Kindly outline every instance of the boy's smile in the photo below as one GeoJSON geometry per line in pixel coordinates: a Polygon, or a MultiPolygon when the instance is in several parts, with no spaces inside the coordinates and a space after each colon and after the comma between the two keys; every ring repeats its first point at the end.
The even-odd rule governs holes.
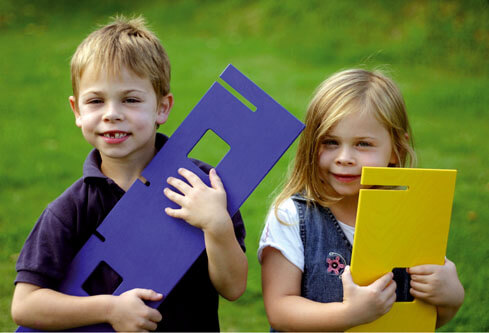
{"type": "Polygon", "coordinates": [[[70,103],[76,118],[76,125],[81,128],[85,139],[93,146],[99,150],[102,158],[102,163],[115,159],[126,162],[137,161],[145,165],[151,160],[155,152],[154,144],[157,125],[162,124],[166,121],[173,101],[171,95],[161,98],[161,102],[157,104],[157,96],[149,79],[140,77],[128,69],[124,68],[114,75],[110,75],[102,70],[97,72],[92,66],[88,66],[81,78],[79,84],[79,95],[76,101],[74,97],[70,97],[70,103]]]}

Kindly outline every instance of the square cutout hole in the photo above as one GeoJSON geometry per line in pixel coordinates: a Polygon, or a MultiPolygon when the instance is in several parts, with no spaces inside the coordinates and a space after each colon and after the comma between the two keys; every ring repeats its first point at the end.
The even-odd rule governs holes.
{"type": "Polygon", "coordinates": [[[113,294],[117,287],[121,284],[123,280],[121,276],[110,266],[104,261],[101,261],[83,284],[82,289],[86,291],[90,296],[96,295],[107,294],[113,294]]]}
{"type": "Polygon", "coordinates": [[[216,167],[219,163],[230,150],[230,146],[224,141],[213,131],[209,128],[202,137],[196,144],[186,157],[196,159],[206,163],[214,167],[216,167]]]}

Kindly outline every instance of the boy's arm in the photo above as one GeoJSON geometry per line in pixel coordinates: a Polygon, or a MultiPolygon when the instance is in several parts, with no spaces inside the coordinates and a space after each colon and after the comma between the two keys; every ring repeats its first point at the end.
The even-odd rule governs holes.
{"type": "Polygon", "coordinates": [[[145,305],[143,300],[157,301],[161,299],[162,295],[147,289],[134,289],[119,296],[105,295],[82,297],[72,296],[60,293],[51,289],[41,287],[27,283],[20,283],[16,285],[13,298],[11,311],[14,322],[21,326],[48,331],[59,330],[103,323],[109,323],[117,331],[154,330],[161,319],[161,314],[156,310],[145,305]]]}
{"type": "Polygon", "coordinates": [[[177,170],[189,183],[173,177],[168,178],[168,183],[178,190],[181,194],[166,188],[164,192],[169,199],[180,205],[180,209],[165,208],[166,213],[170,216],[183,219],[190,224],[203,230],[207,252],[210,278],[214,286],[220,295],[230,300],[234,300],[240,297],[246,289],[247,272],[248,268],[247,259],[236,238],[232,221],[227,211],[226,193],[223,185],[215,170],[211,169],[209,175],[211,187],[206,186],[193,172],[185,169],[177,170]]]}
{"type": "Polygon", "coordinates": [[[437,319],[436,328],[441,327],[453,318],[462,304],[464,299],[464,289],[458,277],[455,264],[445,257],[445,265],[422,265],[409,268],[408,271],[411,275],[411,288],[410,292],[413,296],[437,307],[437,319]]]}
{"type": "Polygon", "coordinates": [[[386,274],[368,286],[360,287],[353,282],[349,268],[345,269],[342,277],[344,297],[343,302],[335,302],[325,303],[312,301],[301,296],[301,285],[302,271],[285,258],[281,252],[271,247],[266,247],[262,254],[262,285],[265,307],[268,319],[273,328],[280,331],[343,331],[352,327],[372,321],[389,311],[395,301],[395,283],[392,279],[392,273],[386,274]]]}

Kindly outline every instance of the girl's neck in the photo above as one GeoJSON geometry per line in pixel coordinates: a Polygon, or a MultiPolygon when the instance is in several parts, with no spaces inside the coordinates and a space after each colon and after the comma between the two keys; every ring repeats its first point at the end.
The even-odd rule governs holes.
{"type": "Polygon", "coordinates": [[[142,172],[146,166],[151,160],[155,153],[154,151],[151,155],[146,158],[123,159],[111,158],[108,157],[102,158],[101,169],[102,173],[106,176],[110,178],[120,187],[125,191],[129,189],[136,179],[140,177],[142,172]]]}
{"type": "Polygon", "coordinates": [[[350,226],[355,227],[358,202],[358,195],[353,196],[347,196],[343,198],[339,201],[329,206],[333,214],[335,215],[336,219],[350,226]]]}

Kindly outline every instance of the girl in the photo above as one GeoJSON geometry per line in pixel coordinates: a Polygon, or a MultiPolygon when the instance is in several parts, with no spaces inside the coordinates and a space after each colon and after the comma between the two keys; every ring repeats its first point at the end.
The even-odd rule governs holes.
{"type": "Polygon", "coordinates": [[[399,279],[391,271],[368,286],[358,286],[353,282],[349,268],[359,193],[362,166],[391,167],[413,166],[416,161],[410,128],[403,99],[397,86],[380,72],[352,69],[335,74],[320,85],[307,111],[306,128],[300,140],[294,166],[290,178],[277,198],[267,220],[260,242],[258,253],[262,266],[262,283],[265,306],[269,322],[273,329],[287,331],[340,331],[375,320],[389,311],[396,299],[407,300],[413,296],[438,307],[437,327],[441,326],[454,316],[464,300],[464,290],[458,278],[455,265],[447,259],[444,265],[426,265],[409,268],[410,282],[406,270],[398,272],[399,279]]]}

